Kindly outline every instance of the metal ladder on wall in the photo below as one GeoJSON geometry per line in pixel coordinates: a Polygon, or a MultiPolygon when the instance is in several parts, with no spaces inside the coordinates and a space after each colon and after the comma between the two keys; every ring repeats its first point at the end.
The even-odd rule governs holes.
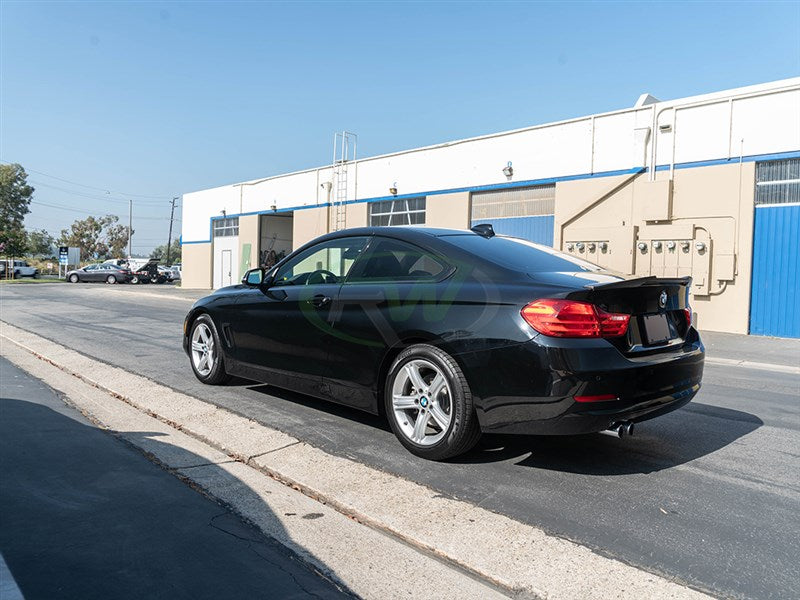
{"type": "Polygon", "coordinates": [[[346,208],[348,189],[348,168],[350,163],[356,160],[357,140],[357,135],[348,131],[334,133],[333,166],[335,193],[330,212],[330,231],[337,231],[346,228],[346,208]]]}

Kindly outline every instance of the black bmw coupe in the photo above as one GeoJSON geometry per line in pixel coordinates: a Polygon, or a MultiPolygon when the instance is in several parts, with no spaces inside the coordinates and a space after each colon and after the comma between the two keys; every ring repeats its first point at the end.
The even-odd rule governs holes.
{"type": "Polygon", "coordinates": [[[688,297],[690,278],[629,277],[606,271],[591,263],[521,239],[495,235],[490,225],[480,225],[470,231],[407,227],[355,228],[325,235],[301,247],[269,270],[248,270],[240,285],[223,288],[196,302],[185,319],[183,344],[197,378],[207,384],[221,384],[232,374],[315,396],[386,416],[399,441],[414,454],[436,461],[467,452],[483,432],[530,434],[631,433],[633,424],[674,410],[688,403],[701,387],[705,351],[692,320],[688,297]]]}

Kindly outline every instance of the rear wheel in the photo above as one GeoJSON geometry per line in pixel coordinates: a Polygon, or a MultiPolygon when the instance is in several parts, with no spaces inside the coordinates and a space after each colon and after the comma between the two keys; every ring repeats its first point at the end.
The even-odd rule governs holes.
{"type": "Polygon", "coordinates": [[[462,371],[453,358],[439,348],[425,344],[410,346],[398,356],[388,374],[384,394],[386,411],[391,428],[402,444],[410,451],[418,456],[432,460],[443,460],[465,453],[476,444],[480,436],[480,430],[474,408],[471,392],[462,371]]]}
{"type": "Polygon", "coordinates": [[[191,348],[190,352],[192,368],[197,378],[205,384],[216,385],[226,382],[230,378],[225,371],[223,355],[219,337],[212,319],[205,314],[198,317],[193,323],[190,336],[191,348]]]}
{"type": "Polygon", "coordinates": [[[79,282],[79,278],[77,274],[72,274],[71,276],[70,274],[69,281],[72,283],[77,283],[79,282]]]}
{"type": "Polygon", "coordinates": [[[106,278],[106,282],[109,284],[115,284],[117,281],[116,277],[114,275],[110,275],[106,278]]]}

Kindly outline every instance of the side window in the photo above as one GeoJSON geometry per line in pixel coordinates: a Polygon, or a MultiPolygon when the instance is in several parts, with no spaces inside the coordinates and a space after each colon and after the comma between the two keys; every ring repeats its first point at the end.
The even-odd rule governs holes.
{"type": "Polygon", "coordinates": [[[90,271],[97,270],[97,265],[93,264],[85,267],[86,272],[87,271],[90,271]]]}
{"type": "Polygon", "coordinates": [[[434,279],[444,272],[446,268],[444,264],[428,252],[416,246],[396,240],[387,238],[376,238],[364,260],[358,266],[348,281],[421,281],[434,279]]]}
{"type": "Polygon", "coordinates": [[[306,285],[326,283],[341,283],[349,272],[354,263],[367,244],[368,237],[351,237],[327,241],[313,246],[290,260],[277,271],[273,285],[277,286],[296,285],[306,285]]]}

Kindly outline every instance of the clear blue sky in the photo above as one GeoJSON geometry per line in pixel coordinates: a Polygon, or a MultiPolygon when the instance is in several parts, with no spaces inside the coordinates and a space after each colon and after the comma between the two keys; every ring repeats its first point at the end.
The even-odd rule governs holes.
{"type": "MultiPolygon", "coordinates": [[[[630,106],[643,91],[665,100],[800,75],[800,2],[674,3],[311,3],[0,2],[0,159],[25,165],[36,190],[35,201],[99,214],[116,213],[127,219],[127,197],[135,198],[135,251],[146,251],[166,241],[169,198],[185,192],[330,163],[333,131],[347,129],[359,135],[359,155],[366,156],[630,106]],[[82,187],[40,173],[92,187],[82,187]]],[[[38,205],[25,222],[30,227],[43,227],[55,234],[83,213],[38,205]]]]}

